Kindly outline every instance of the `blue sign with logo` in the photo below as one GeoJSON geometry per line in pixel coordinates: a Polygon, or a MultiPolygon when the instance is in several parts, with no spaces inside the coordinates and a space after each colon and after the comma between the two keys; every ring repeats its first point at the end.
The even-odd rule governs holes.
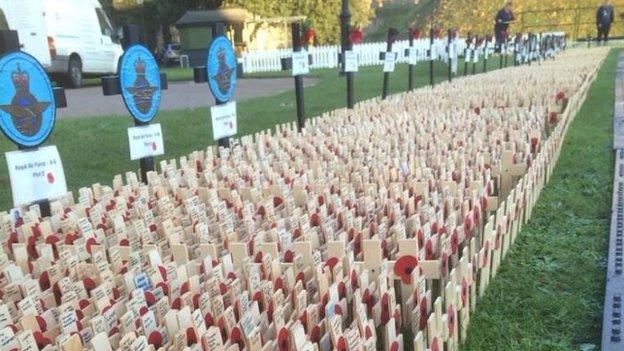
{"type": "Polygon", "coordinates": [[[160,73],[155,59],[148,49],[141,45],[133,45],[126,50],[120,60],[119,67],[119,76],[121,92],[124,102],[131,115],[140,122],[148,122],[153,119],[158,110],[161,97],[160,73]]]}
{"type": "Polygon", "coordinates": [[[53,128],[56,114],[56,108],[53,90],[49,79],[43,67],[35,58],[20,51],[8,53],[0,58],[0,128],[7,137],[17,144],[27,147],[35,147],[44,142],[53,128]]]}
{"type": "Polygon", "coordinates": [[[226,102],[230,100],[234,92],[237,79],[237,63],[231,42],[225,36],[219,36],[213,40],[208,50],[206,69],[207,69],[207,76],[210,89],[216,100],[222,102],[226,102]]]}

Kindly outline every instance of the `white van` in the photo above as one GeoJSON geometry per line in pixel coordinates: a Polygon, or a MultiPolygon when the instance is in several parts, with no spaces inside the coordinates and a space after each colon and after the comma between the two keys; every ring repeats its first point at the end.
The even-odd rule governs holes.
{"type": "Polygon", "coordinates": [[[82,85],[83,75],[102,75],[116,73],[118,60],[123,55],[123,50],[107,17],[98,0],[0,0],[0,7],[4,12],[10,29],[18,31],[19,40],[23,50],[37,58],[52,76],[60,78],[66,86],[78,87],[82,85]]]}

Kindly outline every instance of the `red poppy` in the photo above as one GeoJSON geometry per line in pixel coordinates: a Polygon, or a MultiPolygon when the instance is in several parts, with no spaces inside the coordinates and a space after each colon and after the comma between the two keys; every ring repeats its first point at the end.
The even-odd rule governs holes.
{"type": "Polygon", "coordinates": [[[488,257],[490,248],[490,244],[487,240],[484,244],[484,254],[483,258],[482,267],[483,268],[487,265],[488,261],[488,257]]]}
{"type": "Polygon", "coordinates": [[[393,341],[391,345],[389,350],[392,351],[399,351],[399,346],[400,346],[398,342],[397,341],[393,341]]]}
{"type": "Polygon", "coordinates": [[[558,103],[564,100],[566,97],[565,93],[563,91],[560,91],[555,95],[555,99],[557,103],[558,103]]]}
{"type": "Polygon", "coordinates": [[[288,351],[289,349],[289,334],[287,329],[285,328],[281,328],[278,333],[277,338],[278,350],[281,351],[288,351]]]}
{"type": "Polygon", "coordinates": [[[339,351],[347,351],[347,344],[345,338],[341,336],[338,340],[336,344],[336,350],[339,351]]]}
{"type": "Polygon", "coordinates": [[[419,305],[419,310],[420,314],[419,319],[419,328],[420,330],[424,330],[426,328],[427,324],[428,313],[427,304],[428,302],[426,297],[423,297],[419,305]]]}
{"type": "Polygon", "coordinates": [[[311,45],[314,43],[315,35],[315,30],[312,28],[306,28],[304,31],[304,41],[305,45],[311,45]]]}
{"type": "Polygon", "coordinates": [[[550,124],[554,124],[557,123],[558,119],[558,115],[557,112],[552,111],[554,112],[550,112],[549,117],[549,122],[550,124]]]}
{"type": "Polygon", "coordinates": [[[349,32],[349,34],[348,39],[350,44],[353,45],[359,44],[362,42],[363,34],[362,30],[358,27],[352,27],[349,32]]]}
{"type": "Polygon", "coordinates": [[[418,265],[418,261],[417,257],[410,255],[404,255],[397,259],[394,266],[394,274],[399,277],[400,277],[403,284],[411,284],[412,280],[411,275],[413,271],[418,265]]]}
{"type": "Polygon", "coordinates": [[[430,350],[433,351],[440,351],[440,349],[438,337],[434,337],[432,340],[430,350]]]}
{"type": "Polygon", "coordinates": [[[467,280],[464,278],[463,277],[461,284],[461,294],[462,306],[467,306],[469,290],[469,288],[467,280]]]}
{"type": "Polygon", "coordinates": [[[459,242],[457,230],[453,230],[453,232],[451,236],[451,252],[454,256],[456,253],[457,255],[459,242]]]}
{"type": "Polygon", "coordinates": [[[149,334],[147,343],[153,345],[155,349],[157,349],[161,347],[162,341],[162,335],[157,331],[153,331],[149,334]]]}
{"type": "Polygon", "coordinates": [[[456,318],[456,314],[454,305],[450,305],[448,310],[447,313],[447,317],[449,336],[453,336],[455,328],[456,318]]]}
{"type": "Polygon", "coordinates": [[[329,269],[333,272],[334,267],[339,263],[339,259],[336,257],[331,257],[325,262],[325,266],[331,268],[329,269]]]}
{"type": "Polygon", "coordinates": [[[445,277],[447,275],[448,267],[448,256],[446,252],[443,252],[440,258],[440,273],[441,277],[445,277]]]}
{"type": "Polygon", "coordinates": [[[420,28],[414,27],[410,27],[409,30],[409,35],[411,39],[417,40],[421,38],[421,33],[420,28]]]}
{"type": "Polygon", "coordinates": [[[425,258],[426,260],[430,260],[434,258],[433,242],[432,242],[431,238],[427,240],[425,246],[425,258]]]}

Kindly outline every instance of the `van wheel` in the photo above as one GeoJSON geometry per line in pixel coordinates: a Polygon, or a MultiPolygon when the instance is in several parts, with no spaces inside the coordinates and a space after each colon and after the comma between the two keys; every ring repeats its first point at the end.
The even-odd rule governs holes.
{"type": "Polygon", "coordinates": [[[75,56],[71,56],[69,62],[68,71],[65,77],[64,76],[65,85],[72,88],[79,88],[83,86],[82,64],[80,58],[75,56]]]}

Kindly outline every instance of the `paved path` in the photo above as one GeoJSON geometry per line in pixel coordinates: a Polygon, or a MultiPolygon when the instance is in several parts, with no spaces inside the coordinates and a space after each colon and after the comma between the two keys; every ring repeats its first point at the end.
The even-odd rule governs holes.
{"type": "MultiPolygon", "coordinates": [[[[68,107],[57,110],[57,118],[68,118],[88,116],[90,117],[108,115],[128,115],[121,96],[103,96],[101,87],[86,87],[88,88],[66,90],[68,107]]],[[[171,110],[202,107],[215,105],[214,99],[210,93],[207,83],[197,84],[193,82],[170,82],[167,90],[163,91],[160,110],[171,110]]],[[[294,89],[294,82],[292,78],[273,78],[253,79],[240,79],[237,84],[235,95],[237,101],[259,97],[276,95],[283,92],[294,89]]],[[[304,80],[304,86],[315,85],[319,80],[311,78],[304,80]]]]}

